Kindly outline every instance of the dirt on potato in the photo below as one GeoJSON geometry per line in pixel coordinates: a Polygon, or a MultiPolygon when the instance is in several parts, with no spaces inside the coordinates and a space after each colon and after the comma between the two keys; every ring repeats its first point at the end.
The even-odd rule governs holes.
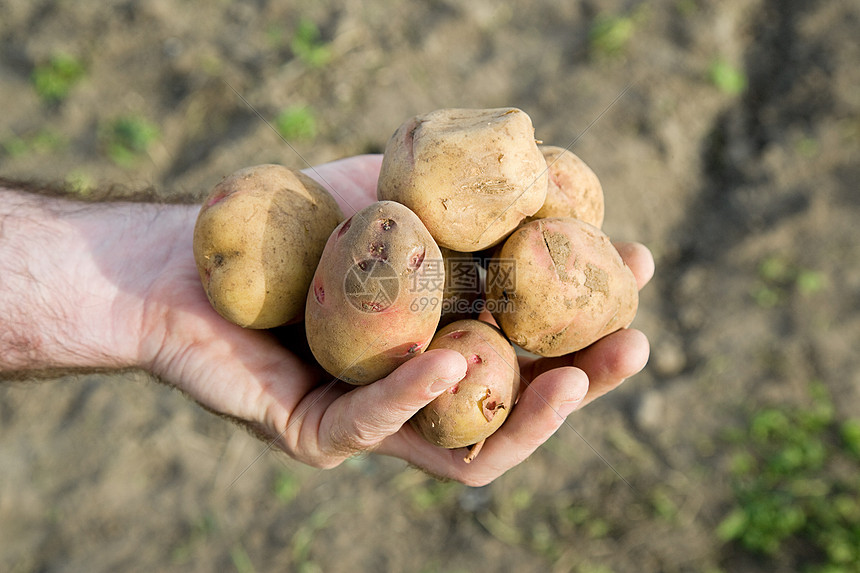
{"type": "MultiPolygon", "coordinates": [[[[568,146],[600,176],[606,207],[603,229],[614,241],[641,240],[655,253],[657,275],[642,292],[635,327],[647,333],[653,346],[647,369],[577,413],[529,459],[483,489],[436,481],[399,461],[372,455],[356,457],[335,470],[317,471],[293,462],[143,374],[129,373],[0,386],[0,571],[135,571],[470,571],[582,573],[797,573],[826,560],[803,529],[788,535],[774,555],[758,555],[717,534],[737,502],[735,486],[751,443],[748,423],[761,411],[811,407],[810,390],[822,386],[831,396],[834,425],[860,413],[860,229],[859,4],[800,0],[509,2],[253,2],[5,0],[0,11],[0,173],[7,177],[63,180],[83,195],[108,182],[116,195],[150,187],[164,200],[200,201],[219,178],[251,164],[278,163],[295,169],[359,153],[380,151],[403,119],[445,107],[486,108],[513,106],[528,112],[544,144],[568,146]]],[[[836,485],[845,471],[856,477],[856,464],[815,473],[805,485],[836,485]]],[[[820,444],[841,448],[836,431],[820,444]]]]}

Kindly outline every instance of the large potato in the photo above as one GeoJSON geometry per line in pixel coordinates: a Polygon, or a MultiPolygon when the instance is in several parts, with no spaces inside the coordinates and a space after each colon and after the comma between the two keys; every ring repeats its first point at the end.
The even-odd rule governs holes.
{"type": "Polygon", "coordinates": [[[320,365],[333,375],[352,384],[363,385],[384,377],[405,361],[426,349],[439,322],[444,282],[444,267],[440,250],[418,217],[400,203],[384,201],[372,204],[338,226],[328,240],[307,296],[305,327],[309,346],[320,365]]]}
{"type": "Polygon", "coordinates": [[[579,350],[615,330],[628,326],[635,316],[638,304],[638,292],[635,278],[605,234],[595,227],[574,218],[537,219],[522,226],[507,239],[496,258],[490,262],[487,275],[487,305],[499,325],[512,342],[531,352],[544,356],[558,356],[579,350]]]}
{"type": "Polygon", "coordinates": [[[193,253],[204,289],[213,308],[227,320],[246,328],[271,328],[301,319],[310,282],[328,236],[343,217],[339,206],[326,190],[307,176],[279,165],[259,165],[242,169],[223,179],[211,190],[198,215],[193,236],[193,253]]]}
{"type": "Polygon", "coordinates": [[[412,417],[409,423],[430,442],[448,449],[470,446],[484,440],[499,428],[508,416],[519,394],[520,374],[515,350],[500,331],[492,325],[476,320],[460,320],[440,329],[431,342],[428,349],[444,348],[459,351],[466,359],[468,367],[465,377],[456,385],[436,398],[412,417]]]}
{"type": "Polygon", "coordinates": [[[585,162],[572,152],[560,147],[548,145],[539,145],[546,161],[548,170],[548,187],[545,202],[539,211],[532,218],[575,217],[600,229],[604,218],[604,199],[602,187],[598,178],[585,162]]]}
{"type": "Polygon", "coordinates": [[[475,252],[497,244],[528,216],[538,211],[544,202],[547,189],[546,162],[535,141],[532,123],[527,113],[515,108],[494,109],[445,109],[414,117],[401,125],[387,143],[378,183],[378,199],[401,202],[418,215],[439,245],[459,252],[475,252]]]}

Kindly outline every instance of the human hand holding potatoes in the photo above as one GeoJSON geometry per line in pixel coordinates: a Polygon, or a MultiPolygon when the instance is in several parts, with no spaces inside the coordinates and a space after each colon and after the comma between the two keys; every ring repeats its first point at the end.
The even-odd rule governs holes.
{"type": "MultiPolygon", "coordinates": [[[[620,330],[569,356],[536,359],[520,358],[521,383],[520,398],[502,427],[487,440],[480,454],[471,464],[464,464],[462,451],[447,449],[429,443],[407,421],[432,400],[458,384],[467,372],[468,362],[458,351],[442,348],[419,353],[379,380],[363,386],[351,386],[324,372],[308,352],[302,330],[291,326],[267,331],[241,328],[226,321],[209,306],[191,257],[182,263],[183,272],[168,272],[161,280],[176,282],[164,291],[174,293],[173,313],[186,309],[166,338],[161,356],[175,357],[154,369],[208,408],[237,420],[299,461],[318,467],[333,467],[351,455],[368,450],[401,458],[435,475],[452,478],[471,485],[485,485],[526,458],[564,423],[565,416],[611,389],[643,368],[649,354],[646,336],[635,330],[620,330]]],[[[305,170],[306,174],[331,192],[347,219],[376,201],[376,185],[382,156],[358,156],[305,170]]],[[[642,287],[653,273],[653,259],[643,245],[620,244],[619,253],[642,287]]]]}

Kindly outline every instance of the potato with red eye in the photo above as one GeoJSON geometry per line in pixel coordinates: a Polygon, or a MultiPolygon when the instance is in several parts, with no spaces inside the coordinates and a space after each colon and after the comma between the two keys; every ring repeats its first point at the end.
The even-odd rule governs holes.
{"type": "Polygon", "coordinates": [[[548,185],[546,199],[540,210],[527,220],[558,217],[573,217],[600,228],[604,218],[604,195],[599,179],[592,169],[574,153],[561,147],[540,144],[539,148],[543,154],[547,164],[548,174],[548,185]]]}
{"type": "Polygon", "coordinates": [[[514,348],[497,328],[484,322],[470,319],[454,322],[439,330],[429,345],[429,349],[444,348],[459,351],[466,359],[468,367],[465,377],[456,385],[436,398],[409,420],[415,430],[431,443],[446,448],[458,448],[480,444],[503,424],[517,400],[520,387],[520,373],[516,354],[514,348]]]}
{"type": "Polygon", "coordinates": [[[193,233],[193,253],[204,289],[212,306],[221,316],[242,327],[258,329],[272,328],[301,320],[308,288],[328,237],[344,216],[332,196],[315,181],[303,174],[279,165],[270,164],[244,168],[226,177],[213,188],[201,206],[193,233]]]}
{"type": "Polygon", "coordinates": [[[310,348],[318,363],[331,374],[353,385],[365,385],[386,376],[405,361],[426,350],[439,322],[444,284],[444,267],[440,250],[419,218],[403,205],[388,200],[370,205],[339,225],[329,237],[307,295],[305,329],[310,348]]]}
{"type": "Polygon", "coordinates": [[[377,198],[398,201],[413,210],[425,224],[439,246],[461,252],[476,252],[498,244],[528,216],[533,215],[543,205],[547,190],[546,162],[538,149],[531,120],[525,112],[516,108],[492,109],[443,109],[411,118],[402,124],[387,142],[378,182],[377,198]]]}
{"type": "Polygon", "coordinates": [[[575,218],[536,219],[520,227],[506,241],[496,257],[490,261],[487,273],[487,305],[502,330],[512,342],[529,351],[544,356],[560,356],[583,348],[614,331],[628,326],[634,318],[638,307],[638,291],[635,277],[605,234],[600,230],[575,218]]]}

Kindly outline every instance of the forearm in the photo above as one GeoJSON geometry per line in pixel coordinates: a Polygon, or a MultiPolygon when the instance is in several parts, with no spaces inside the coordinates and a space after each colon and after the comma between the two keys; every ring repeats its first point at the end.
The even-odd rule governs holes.
{"type": "Polygon", "coordinates": [[[113,369],[140,366],[144,326],[145,295],[158,276],[156,271],[169,264],[176,241],[190,239],[188,207],[130,203],[84,203],[35,194],[0,185],[0,378],[26,376],[45,371],[113,369]]]}

